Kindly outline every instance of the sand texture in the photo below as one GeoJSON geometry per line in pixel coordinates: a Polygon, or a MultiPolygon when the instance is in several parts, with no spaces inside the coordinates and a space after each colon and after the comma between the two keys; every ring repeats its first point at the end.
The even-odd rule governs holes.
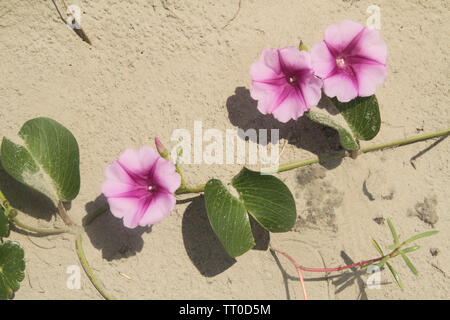
{"type": "MultiPolygon", "coordinates": [[[[14,136],[26,120],[41,116],[53,118],[71,130],[77,139],[81,150],[81,192],[70,205],[69,215],[80,225],[84,216],[105,204],[101,191],[105,167],[128,147],[152,146],[156,135],[170,148],[174,143],[169,140],[174,129],[183,128],[193,131],[194,121],[202,121],[203,128],[230,129],[280,129],[281,144],[285,145],[281,163],[309,158],[336,150],[339,142],[335,132],[303,118],[283,124],[258,112],[249,94],[249,68],[264,48],[297,45],[301,39],[310,47],[322,39],[327,25],[349,19],[364,23],[368,17],[366,10],[374,1],[203,0],[175,1],[114,0],[72,1],[83,9],[82,24],[93,45],[83,41],[63,23],[52,0],[0,0],[0,136],[14,136]]],[[[85,253],[98,277],[112,295],[124,299],[302,299],[296,271],[284,257],[272,255],[267,249],[268,243],[291,254],[300,264],[311,267],[333,267],[378,256],[370,241],[372,237],[385,247],[391,244],[391,236],[386,223],[377,224],[376,218],[391,218],[403,239],[416,233],[439,229],[440,234],[420,241],[421,249],[409,255],[420,273],[415,277],[400,258],[392,261],[404,282],[404,289],[399,289],[387,269],[381,274],[383,283],[380,289],[367,289],[365,272],[343,272],[329,275],[304,273],[310,299],[450,299],[450,138],[434,146],[410,164],[410,159],[435,142],[427,141],[322,165],[315,165],[279,174],[295,196],[298,218],[294,229],[286,233],[270,235],[257,228],[258,247],[235,259],[227,256],[210,227],[202,197],[183,202],[190,196],[179,196],[180,203],[168,218],[153,227],[128,230],[108,212],[89,226],[84,237],[85,253]]],[[[377,91],[382,117],[381,131],[374,140],[361,143],[365,146],[446,129],[450,126],[449,89],[449,40],[450,14],[448,1],[376,1],[381,9],[381,34],[388,47],[388,79],[377,91]]],[[[102,299],[83,272],[81,290],[69,290],[66,285],[69,265],[79,265],[72,235],[37,237],[12,231],[11,238],[24,246],[26,254],[26,276],[15,299],[102,299]]],[[[29,224],[44,226],[62,225],[53,207],[37,194],[13,181],[1,169],[0,187],[29,224]]],[[[184,177],[193,186],[214,177],[227,181],[240,170],[241,165],[193,165],[183,165],[184,177]]],[[[65,17],[62,1],[54,1],[65,17]]]]}

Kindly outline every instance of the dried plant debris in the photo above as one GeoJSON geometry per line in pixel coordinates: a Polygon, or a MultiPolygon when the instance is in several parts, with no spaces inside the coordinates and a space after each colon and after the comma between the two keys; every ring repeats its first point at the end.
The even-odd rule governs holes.
{"type": "Polygon", "coordinates": [[[385,218],[381,216],[382,217],[377,217],[373,219],[378,225],[384,225],[385,221],[385,218]]]}
{"type": "Polygon", "coordinates": [[[414,210],[409,208],[408,212],[408,216],[417,216],[419,219],[433,227],[439,221],[439,217],[436,211],[437,204],[437,200],[435,196],[424,198],[424,202],[419,202],[415,204],[414,210]]]}
{"type": "Polygon", "coordinates": [[[438,256],[440,252],[439,248],[430,248],[430,254],[434,257],[438,256]]]}

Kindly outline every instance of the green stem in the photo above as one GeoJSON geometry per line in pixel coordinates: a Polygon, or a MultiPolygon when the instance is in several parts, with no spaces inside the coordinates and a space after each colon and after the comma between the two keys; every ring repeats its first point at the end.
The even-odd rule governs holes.
{"type": "Polygon", "coordinates": [[[94,286],[103,297],[107,300],[116,300],[116,299],[107,293],[103,287],[100,282],[95,276],[86,258],[84,251],[82,247],[82,235],[80,234],[79,233],[76,239],[76,247],[78,256],[83,268],[94,286]]]}
{"type": "Polygon", "coordinates": [[[99,216],[105,213],[108,209],[108,207],[106,206],[101,208],[100,208],[90,214],[88,214],[84,220],[83,225],[83,226],[87,226],[91,223],[99,216]]]}
{"type": "MultiPolygon", "coordinates": [[[[445,136],[450,134],[450,129],[445,130],[430,134],[428,134],[416,137],[398,140],[391,142],[363,148],[357,154],[361,154],[380,150],[393,147],[401,146],[433,138],[445,136]]],[[[317,158],[312,159],[300,162],[295,162],[288,164],[280,166],[277,171],[278,173],[281,172],[309,165],[316,163],[340,159],[350,156],[349,152],[345,151],[344,153],[325,157],[317,158]]]]}
{"type": "Polygon", "coordinates": [[[71,232],[67,229],[56,229],[38,228],[30,226],[24,223],[17,219],[17,217],[14,217],[11,221],[15,226],[21,229],[32,232],[38,234],[54,235],[57,234],[68,233],[71,232]]]}
{"type": "Polygon", "coordinates": [[[199,193],[204,192],[205,187],[204,183],[203,185],[199,185],[196,187],[186,187],[188,186],[180,187],[175,193],[178,195],[182,194],[195,193],[199,193]]]}
{"type": "Polygon", "coordinates": [[[38,228],[28,225],[20,221],[17,217],[17,210],[11,207],[10,203],[6,198],[2,191],[0,189],[0,204],[5,210],[7,216],[12,224],[21,229],[38,234],[42,234],[51,235],[66,233],[71,232],[67,229],[56,229],[38,228]]]}

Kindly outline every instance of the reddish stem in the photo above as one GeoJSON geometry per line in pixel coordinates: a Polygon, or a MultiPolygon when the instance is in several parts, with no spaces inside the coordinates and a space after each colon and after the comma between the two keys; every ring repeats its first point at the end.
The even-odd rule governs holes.
{"type": "Polygon", "coordinates": [[[270,250],[277,252],[281,254],[287,258],[295,267],[298,273],[303,294],[305,300],[307,300],[307,296],[303,277],[301,271],[316,272],[331,272],[340,271],[370,264],[381,261],[385,256],[380,257],[374,259],[366,260],[348,265],[334,268],[314,268],[306,267],[298,265],[294,259],[291,256],[284,252],[276,249],[270,246],[270,250]]]}

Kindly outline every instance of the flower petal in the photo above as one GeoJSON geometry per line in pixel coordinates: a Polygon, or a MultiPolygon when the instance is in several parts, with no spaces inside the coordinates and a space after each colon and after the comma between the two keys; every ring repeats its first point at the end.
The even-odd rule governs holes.
{"type": "Polygon", "coordinates": [[[137,227],[138,223],[135,218],[139,213],[142,207],[143,203],[143,199],[134,198],[107,198],[111,213],[118,218],[123,218],[123,222],[125,227],[134,229],[133,228],[137,227]]]}
{"type": "Polygon", "coordinates": [[[140,226],[145,226],[157,223],[164,219],[163,218],[167,216],[172,212],[174,208],[176,203],[176,199],[173,194],[165,193],[163,192],[159,192],[154,195],[145,213],[141,219],[139,223],[140,226]]]}
{"type": "Polygon", "coordinates": [[[285,123],[292,119],[296,120],[306,111],[310,109],[304,104],[303,97],[301,97],[294,87],[291,87],[287,93],[286,97],[282,100],[278,107],[272,112],[275,118],[281,122],[285,123]]]}
{"type": "Polygon", "coordinates": [[[307,74],[302,78],[300,82],[301,92],[305,101],[307,107],[305,111],[309,110],[311,106],[316,106],[319,102],[321,98],[322,94],[321,90],[323,85],[322,80],[313,75],[312,71],[311,73],[307,74]]]}
{"type": "Polygon", "coordinates": [[[300,70],[311,69],[311,58],[309,53],[305,51],[300,51],[297,47],[293,46],[289,46],[281,49],[279,49],[280,61],[281,67],[283,72],[288,73],[294,73],[300,70]]]}
{"type": "Polygon", "coordinates": [[[250,76],[253,81],[264,81],[279,78],[281,72],[279,59],[277,49],[265,49],[262,53],[259,61],[252,64],[250,70],[250,76]]]}
{"type": "Polygon", "coordinates": [[[365,29],[358,41],[352,49],[350,53],[351,56],[355,56],[364,59],[370,60],[377,63],[385,65],[387,60],[387,48],[385,43],[380,39],[380,35],[379,31],[375,29],[365,28],[365,29]]]}
{"type": "Polygon", "coordinates": [[[174,193],[180,186],[181,182],[181,178],[179,174],[175,170],[175,165],[171,162],[162,158],[160,158],[156,163],[152,179],[155,184],[159,187],[163,188],[170,193],[174,193]]]}
{"type": "Polygon", "coordinates": [[[252,82],[250,93],[252,98],[258,101],[257,109],[263,114],[270,114],[276,106],[275,104],[278,98],[282,91],[283,87],[287,85],[286,81],[283,79],[285,83],[282,85],[276,85],[259,82],[252,82]]]}
{"type": "Polygon", "coordinates": [[[333,50],[333,49],[338,52],[342,52],[352,41],[364,28],[362,24],[349,20],[343,20],[339,25],[335,24],[332,24],[325,29],[324,39],[327,45],[333,50]]]}
{"type": "Polygon", "coordinates": [[[316,75],[322,78],[326,78],[329,74],[330,75],[336,66],[336,60],[334,56],[330,52],[324,41],[315,44],[311,50],[312,65],[316,75]]]}
{"type": "Polygon", "coordinates": [[[125,150],[119,157],[118,161],[127,172],[130,176],[131,173],[132,178],[135,178],[134,175],[140,176],[142,177],[147,175],[159,157],[158,153],[153,149],[149,147],[143,147],[139,150],[130,148],[125,150]]]}
{"type": "Polygon", "coordinates": [[[323,80],[324,86],[324,90],[325,94],[329,97],[335,97],[341,102],[348,102],[353,99],[358,95],[358,91],[355,85],[355,79],[352,79],[349,75],[344,72],[339,72],[330,77],[323,80]]]}
{"type": "Polygon", "coordinates": [[[102,185],[102,193],[107,197],[132,197],[139,198],[144,196],[149,193],[148,189],[144,186],[138,185],[131,185],[111,180],[106,180],[102,185]]]}
{"type": "Polygon", "coordinates": [[[105,172],[106,179],[109,180],[118,182],[131,185],[136,185],[135,181],[131,178],[121,165],[116,161],[106,167],[105,172]]]}
{"type": "Polygon", "coordinates": [[[384,65],[362,64],[353,64],[353,70],[355,71],[358,83],[358,95],[364,97],[373,95],[376,91],[376,86],[383,83],[386,80],[388,72],[386,67],[384,65]]]}

